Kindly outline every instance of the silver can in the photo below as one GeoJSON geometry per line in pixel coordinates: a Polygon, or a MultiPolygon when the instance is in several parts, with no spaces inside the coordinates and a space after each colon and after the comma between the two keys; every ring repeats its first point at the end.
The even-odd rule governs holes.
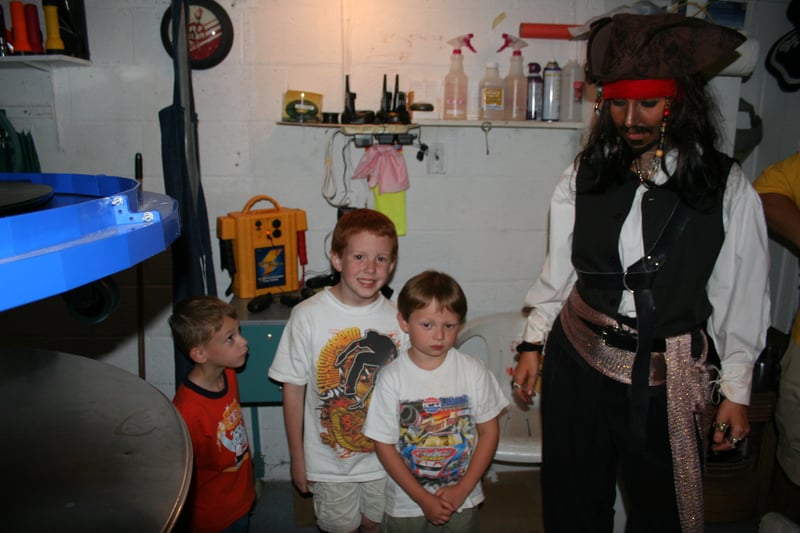
{"type": "Polygon", "coordinates": [[[547,62],[543,72],[543,94],[542,117],[542,121],[560,121],[560,97],[561,75],[561,69],[556,61],[547,62]]]}

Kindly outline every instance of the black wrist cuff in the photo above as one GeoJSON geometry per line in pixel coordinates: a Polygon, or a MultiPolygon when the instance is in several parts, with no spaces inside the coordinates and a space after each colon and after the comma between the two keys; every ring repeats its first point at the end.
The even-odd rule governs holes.
{"type": "Polygon", "coordinates": [[[543,343],[532,343],[524,341],[517,345],[516,350],[518,353],[536,351],[541,352],[543,348],[543,343]]]}

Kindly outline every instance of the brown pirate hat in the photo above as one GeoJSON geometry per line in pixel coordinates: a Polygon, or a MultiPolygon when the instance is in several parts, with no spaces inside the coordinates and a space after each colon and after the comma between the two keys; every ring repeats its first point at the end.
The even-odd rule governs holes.
{"type": "Polygon", "coordinates": [[[619,14],[596,21],[591,27],[587,49],[587,74],[591,81],[604,81],[676,78],[723,66],[736,58],[735,49],[747,39],[735,30],[698,19],[676,14],[660,14],[648,15],[619,14]]]}

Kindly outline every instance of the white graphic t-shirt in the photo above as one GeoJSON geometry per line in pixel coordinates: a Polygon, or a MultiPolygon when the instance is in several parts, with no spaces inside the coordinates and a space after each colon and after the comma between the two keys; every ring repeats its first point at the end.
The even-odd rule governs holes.
{"type": "Polygon", "coordinates": [[[383,366],[395,358],[403,346],[405,335],[398,325],[396,305],[382,296],[370,305],[358,307],[343,305],[327,288],[294,307],[283,333],[273,362],[268,372],[270,378],[279,382],[306,386],[304,413],[304,452],[307,476],[310,481],[333,482],[349,481],[354,482],[380,479],[386,475],[375,454],[373,443],[363,435],[362,429],[372,394],[376,375],[383,366]]]}
{"type": "MultiPolygon", "coordinates": [[[[486,422],[497,416],[508,403],[495,377],[478,358],[461,352],[453,348],[447,353],[445,361],[436,369],[431,371],[423,370],[413,363],[405,351],[379,374],[364,429],[365,435],[379,442],[394,444],[409,469],[420,484],[433,494],[440,487],[458,482],[467,470],[478,439],[477,424],[486,422]]],[[[386,513],[398,517],[423,516],[422,509],[390,478],[386,490],[386,513]]],[[[461,508],[473,508],[484,500],[482,485],[478,483],[461,508]]]]}

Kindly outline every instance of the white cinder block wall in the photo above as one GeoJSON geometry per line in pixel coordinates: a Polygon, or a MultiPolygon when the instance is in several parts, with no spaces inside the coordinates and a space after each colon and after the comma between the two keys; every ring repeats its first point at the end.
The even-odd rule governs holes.
{"type": "MultiPolygon", "coordinates": [[[[333,130],[278,126],[283,91],[295,88],[324,94],[323,111],[342,111],[345,75],[349,74],[358,109],[378,109],[383,74],[400,76],[400,90],[415,90],[417,99],[441,104],[442,81],[449,67],[449,39],[471,31],[478,54],[465,51],[465,68],[470,78],[470,115],[477,115],[476,89],[487,61],[499,61],[502,75],[507,73],[510,51],[497,54],[503,32],[517,35],[520,22],[581,23],[626,3],[612,0],[459,0],[390,2],[382,0],[220,0],[233,21],[235,36],[232,53],[218,67],[192,73],[199,128],[202,178],[213,230],[216,216],[239,210],[253,195],[268,194],[285,206],[305,209],[308,219],[309,275],[328,272],[326,237],[336,221],[336,210],[322,197],[323,186],[336,187],[338,201],[344,196],[342,151],[347,139],[333,130]],[[329,180],[324,182],[326,146],[331,142],[334,168],[329,180]]],[[[575,154],[580,142],[579,130],[492,129],[487,138],[479,128],[424,127],[415,131],[424,143],[440,143],[445,149],[446,175],[427,175],[425,163],[416,161],[417,146],[404,149],[411,187],[407,194],[408,233],[400,241],[400,259],[392,286],[399,289],[410,276],[430,267],[454,274],[468,293],[471,317],[520,308],[524,293],[539,272],[545,251],[547,205],[556,179],[575,154]]],[[[135,153],[143,153],[145,190],[163,192],[158,111],[172,102],[173,81],[172,62],[160,43],[159,28],[168,0],[86,0],[92,66],[45,69],[0,68],[0,105],[18,129],[33,132],[43,171],[133,176],[135,153]]],[[[774,79],[764,73],[763,61],[741,90],[765,115],[765,142],[748,161],[753,174],[798,146],[797,96],[778,91],[774,79]]],[[[146,332],[147,379],[171,398],[174,391],[172,346],[164,312],[146,332]]],[[[288,479],[288,457],[280,408],[258,409],[266,477],[288,479]]],[[[762,57],[773,41],[791,28],[784,14],[789,0],[749,1],[747,29],[762,41],[762,57]]],[[[523,52],[525,62],[582,59],[585,45],[566,41],[530,40],[523,52]]],[[[108,357],[108,362],[136,372],[137,346],[134,338],[108,357]]],[[[355,182],[349,192],[353,206],[372,202],[364,183],[355,182]]],[[[364,152],[350,147],[344,149],[350,173],[364,152]]],[[[217,283],[222,295],[229,282],[216,257],[217,283]]]]}

